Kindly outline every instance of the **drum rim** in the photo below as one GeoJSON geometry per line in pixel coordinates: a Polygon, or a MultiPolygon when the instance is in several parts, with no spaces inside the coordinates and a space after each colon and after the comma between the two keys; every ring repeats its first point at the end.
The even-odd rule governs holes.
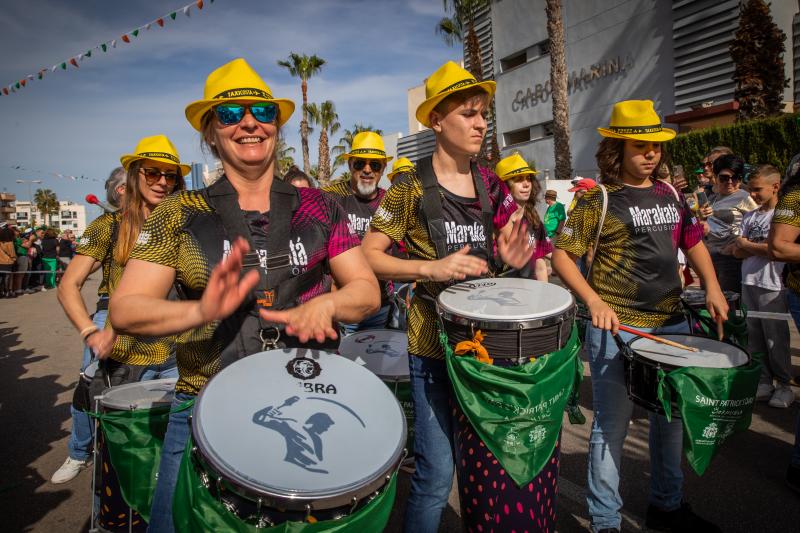
{"type": "Polygon", "coordinates": [[[175,390],[175,384],[179,378],[163,378],[161,379],[140,381],[122,384],[106,388],[102,391],[101,396],[98,401],[101,408],[108,410],[136,410],[149,409],[171,405],[174,398],[175,390]],[[157,384],[168,384],[171,382],[172,386],[172,396],[168,401],[155,403],[147,407],[140,407],[132,404],[122,405],[123,404],[110,405],[105,401],[109,392],[132,388],[146,384],[152,385],[157,384]]]}
{"type": "MultiPolygon", "coordinates": [[[[197,415],[201,409],[204,393],[215,379],[223,373],[224,369],[210,378],[197,397],[191,419],[191,430],[194,446],[192,450],[199,462],[227,483],[228,489],[242,497],[254,502],[259,498],[265,498],[290,510],[306,510],[307,506],[312,510],[323,510],[339,508],[357,503],[375,493],[388,483],[391,476],[399,467],[403,459],[408,430],[404,410],[395,396],[389,392],[397,406],[403,426],[402,437],[391,457],[376,473],[366,476],[350,485],[314,492],[297,493],[281,491],[275,488],[262,486],[233,472],[225,465],[221,463],[217,453],[209,453],[211,448],[204,435],[197,415]]],[[[299,349],[305,352],[318,353],[325,353],[333,357],[342,357],[337,354],[321,350],[299,349]]],[[[268,353],[267,351],[252,354],[247,357],[268,353]]],[[[284,349],[274,350],[283,354],[284,349]]],[[[380,378],[369,370],[364,369],[376,377],[380,378]]]]}
{"type": "MultiPolygon", "coordinates": [[[[482,279],[466,281],[447,287],[441,291],[435,300],[437,311],[441,315],[451,317],[457,317],[463,320],[470,320],[488,324],[497,322],[534,323],[565,313],[569,313],[575,306],[575,297],[571,292],[564,288],[553,284],[520,278],[486,278],[482,279]],[[489,280],[498,280],[503,280],[514,279],[539,284],[550,285],[564,291],[569,297],[569,301],[559,308],[549,311],[547,315],[533,316],[526,318],[514,318],[510,317],[494,318],[490,318],[469,314],[463,310],[458,310],[453,308],[442,301],[442,296],[447,293],[453,293],[457,287],[472,283],[489,280]]],[[[509,328],[499,327],[493,329],[528,329],[527,327],[519,328],[513,327],[509,328]]],[[[533,328],[541,326],[536,325],[532,325],[533,328]]]]}
{"type": "MultiPolygon", "coordinates": [[[[746,357],[746,362],[732,367],[696,367],[699,368],[706,368],[722,370],[734,368],[739,368],[748,365],[752,362],[752,357],[748,350],[732,342],[725,340],[720,340],[707,337],[702,335],[687,333],[661,333],[665,338],[671,335],[679,335],[687,337],[693,337],[705,339],[729,345],[741,351],[746,357]]],[[[636,341],[641,339],[646,340],[651,340],[644,337],[637,335],[625,344],[633,354],[633,360],[640,360],[645,364],[659,368],[668,368],[672,370],[682,368],[692,367],[695,365],[685,365],[687,366],[674,365],[648,358],[636,352],[631,345],[636,341]]]]}
{"type": "Polygon", "coordinates": [[[474,329],[489,330],[498,330],[513,331],[531,329],[539,329],[545,327],[556,325],[573,320],[576,314],[576,305],[573,297],[572,305],[566,309],[559,313],[537,318],[518,320],[511,319],[505,320],[478,319],[465,316],[456,312],[441,308],[437,299],[437,313],[443,321],[448,321],[456,324],[473,327],[474,329]]]}
{"type": "MultiPolygon", "coordinates": [[[[407,369],[409,357],[407,340],[408,336],[407,331],[388,328],[375,328],[377,329],[372,329],[354,332],[343,337],[339,345],[339,356],[347,358],[354,362],[356,362],[347,355],[342,353],[342,344],[347,339],[354,336],[367,333],[387,331],[401,334],[406,336],[406,350],[405,357],[407,369]]],[[[406,383],[410,382],[410,371],[402,375],[389,375],[381,374],[371,369],[366,365],[363,365],[371,372],[380,378],[381,380],[402,383],[406,383]]]]}

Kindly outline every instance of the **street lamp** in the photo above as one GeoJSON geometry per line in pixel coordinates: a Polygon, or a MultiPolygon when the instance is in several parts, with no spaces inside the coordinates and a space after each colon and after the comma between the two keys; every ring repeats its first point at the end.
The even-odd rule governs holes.
{"type": "Polygon", "coordinates": [[[41,184],[43,180],[25,180],[17,179],[15,183],[21,184],[26,183],[28,184],[29,196],[31,219],[32,221],[33,207],[31,184],[41,184]]]}

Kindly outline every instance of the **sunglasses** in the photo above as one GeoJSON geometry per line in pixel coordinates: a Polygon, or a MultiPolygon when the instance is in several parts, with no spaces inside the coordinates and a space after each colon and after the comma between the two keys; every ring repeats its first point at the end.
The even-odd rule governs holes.
{"type": "Polygon", "coordinates": [[[708,168],[713,167],[713,163],[711,162],[703,162],[701,163],[703,168],[708,168]]]}
{"type": "Polygon", "coordinates": [[[175,186],[180,175],[173,171],[162,171],[156,168],[143,168],[139,170],[144,174],[147,185],[151,186],[159,182],[162,176],[164,177],[167,185],[170,186],[175,186]]]}
{"type": "Polygon", "coordinates": [[[384,167],[384,163],[379,161],[373,160],[367,161],[363,159],[353,161],[353,168],[358,171],[363,170],[368,163],[373,172],[378,172],[384,167]]]}
{"type": "Polygon", "coordinates": [[[717,177],[718,181],[722,183],[732,182],[736,182],[740,179],[733,175],[729,174],[719,174],[717,177]]]}
{"type": "Polygon", "coordinates": [[[214,111],[219,121],[224,125],[231,125],[238,124],[244,117],[248,109],[257,121],[263,123],[271,123],[275,121],[278,113],[278,108],[276,104],[268,102],[263,103],[243,104],[226,103],[214,107],[214,111]]]}

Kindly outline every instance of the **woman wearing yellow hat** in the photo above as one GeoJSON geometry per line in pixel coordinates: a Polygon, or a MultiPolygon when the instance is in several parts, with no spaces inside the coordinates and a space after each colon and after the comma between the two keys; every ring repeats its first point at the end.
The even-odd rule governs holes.
{"type": "MultiPolygon", "coordinates": [[[[712,317],[721,322],[728,315],[728,306],[717,281],[709,254],[702,241],[703,232],[682,196],[670,185],[657,179],[659,164],[665,157],[664,143],[675,137],[674,130],[663,127],[651,100],[618,102],[613,108],[610,127],[597,129],[603,137],[596,154],[602,186],[590,189],[579,199],[556,244],[552,265],[563,281],[587,306],[593,320],[585,338],[592,376],[594,417],[589,452],[588,500],[593,530],[619,531],[621,522],[621,499],[618,487],[621,454],[633,406],[626,393],[622,357],[612,336],[623,323],[644,331],[667,333],[689,333],[680,305],[681,283],[678,275],[677,250],[682,249],[702,279],[707,295],[707,305],[712,317]],[[585,281],[574,261],[596,246],[596,251],[585,281]],[[605,219],[601,220],[604,204],[608,207],[605,219]]],[[[682,498],[682,429],[680,420],[667,421],[664,416],[650,413],[651,492],[646,524],[649,529],[660,531],[720,531],[716,526],[694,514],[682,498]]],[[[619,332],[626,342],[633,336],[619,332]]]]}
{"type": "MultiPolygon", "coordinates": [[[[222,163],[224,176],[203,191],[185,191],[168,199],[147,220],[110,307],[112,322],[124,331],[141,335],[177,335],[176,350],[179,373],[174,406],[194,397],[212,376],[233,361],[271,347],[336,347],[334,321],[357,322],[377,309],[380,298],[377,283],[340,208],[331,197],[313,188],[297,189],[275,177],[276,149],[280,127],[290,118],[295,106],[290,100],[274,98],[265,81],[242,59],[236,59],[212,72],[206,80],[204,98],[186,107],[187,120],[202,134],[202,142],[222,163]],[[167,301],[167,295],[174,282],[180,289],[182,301],[167,301]],[[330,294],[330,277],[325,275],[328,267],[340,290],[330,294]]],[[[150,525],[153,531],[173,531],[172,500],[178,468],[188,438],[190,409],[171,413],[164,442],[150,525]]]]}
{"type": "Polygon", "coordinates": [[[518,269],[528,263],[532,252],[522,223],[510,223],[516,207],[504,183],[490,170],[475,167],[472,159],[480,151],[487,127],[484,115],[495,90],[494,81],[478,82],[469,72],[449,61],[426,80],[426,100],[417,108],[416,119],[433,130],[437,140],[434,155],[417,162],[415,171],[397,176],[376,212],[362,246],[373,269],[380,278],[407,281],[418,280],[416,293],[410,307],[408,319],[410,377],[415,413],[415,445],[416,467],[405,517],[405,530],[416,533],[437,532],[442,510],[447,502],[454,470],[451,389],[438,336],[434,299],[449,284],[488,273],[496,244],[501,261],[518,269]],[[442,226],[450,229],[446,239],[429,230],[421,203],[427,199],[441,203],[442,226]],[[393,242],[403,242],[411,259],[395,258],[385,252],[393,242]]]}
{"type": "Polygon", "coordinates": [[[531,278],[544,282],[548,281],[547,265],[544,258],[552,252],[552,244],[547,238],[544,226],[536,210],[536,205],[541,187],[535,176],[539,173],[529,166],[520,154],[516,153],[501,160],[496,166],[495,171],[499,178],[506,183],[515,202],[519,208],[514,218],[524,218],[527,224],[529,243],[534,249],[530,264],[518,272],[518,276],[531,278]]]}

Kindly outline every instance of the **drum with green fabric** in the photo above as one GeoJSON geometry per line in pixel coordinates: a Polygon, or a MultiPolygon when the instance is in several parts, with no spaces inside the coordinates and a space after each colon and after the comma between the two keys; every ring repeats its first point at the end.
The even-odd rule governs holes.
{"type": "Polygon", "coordinates": [[[354,333],[344,337],[341,341],[339,348],[339,352],[342,356],[364,366],[378,376],[387,385],[397,398],[405,414],[408,431],[406,446],[409,458],[413,457],[414,425],[414,415],[409,378],[409,366],[407,349],[408,343],[407,332],[389,329],[374,329],[354,333]]]}
{"type": "MultiPolygon", "coordinates": [[[[711,317],[706,305],[706,291],[696,288],[687,288],[681,297],[691,333],[711,338],[718,339],[718,328],[716,323],[711,317]]],[[[748,343],[747,320],[746,322],[747,310],[741,302],[739,293],[724,290],[723,294],[729,306],[728,320],[723,323],[723,340],[734,343],[743,348],[747,348],[748,343]]]]}

